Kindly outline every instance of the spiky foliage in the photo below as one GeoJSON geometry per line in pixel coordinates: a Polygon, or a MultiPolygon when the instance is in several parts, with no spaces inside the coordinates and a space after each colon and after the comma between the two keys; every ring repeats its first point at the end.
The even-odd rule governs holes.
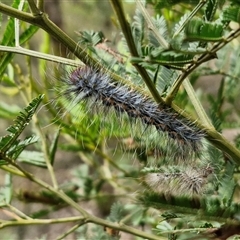
{"type": "MultiPolygon", "coordinates": [[[[4,136],[0,138],[0,155],[3,160],[7,157],[7,158],[11,158],[12,160],[16,160],[22,152],[27,146],[36,142],[37,141],[37,137],[36,136],[32,136],[28,137],[23,140],[18,139],[18,138],[23,131],[29,124],[32,118],[43,98],[43,95],[40,95],[40,96],[36,98],[21,112],[20,113],[14,121],[14,124],[7,128],[7,130],[10,134],[4,136]]],[[[7,161],[6,164],[10,164],[7,161]]]]}

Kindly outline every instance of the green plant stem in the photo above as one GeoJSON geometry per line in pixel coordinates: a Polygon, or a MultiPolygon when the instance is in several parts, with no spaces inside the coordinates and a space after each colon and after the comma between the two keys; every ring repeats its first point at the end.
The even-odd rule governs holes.
{"type": "Polygon", "coordinates": [[[33,15],[34,16],[36,16],[42,13],[36,5],[34,1],[32,0],[27,0],[30,8],[33,15]]]}
{"type": "Polygon", "coordinates": [[[147,233],[131,227],[124,225],[126,224],[115,223],[109,222],[100,218],[99,218],[92,216],[92,219],[88,219],[90,220],[88,221],[102,226],[106,226],[110,228],[111,228],[128,233],[130,233],[134,235],[134,236],[138,236],[144,238],[144,239],[161,240],[166,240],[166,238],[150,234],[147,233]]]}
{"type": "Polygon", "coordinates": [[[6,204],[6,205],[11,211],[15,213],[20,217],[28,220],[32,220],[32,218],[28,216],[13,206],[7,203],[6,204]]]}
{"type": "Polygon", "coordinates": [[[44,10],[44,0],[37,0],[37,6],[39,10],[43,12],[44,10]]]}
{"type": "Polygon", "coordinates": [[[65,238],[67,236],[73,232],[77,229],[84,224],[84,222],[80,222],[80,223],[74,226],[64,233],[60,235],[60,236],[56,238],[56,240],[60,240],[65,238]]]}
{"type": "Polygon", "coordinates": [[[142,211],[141,207],[140,209],[139,207],[138,209],[124,217],[125,218],[121,219],[120,223],[126,223],[132,219],[135,214],[137,214],[137,213],[142,211]]]}
{"type": "MultiPolygon", "coordinates": [[[[166,100],[166,104],[171,105],[176,95],[179,90],[179,89],[183,82],[191,72],[197,68],[202,62],[200,63],[197,59],[193,65],[188,65],[192,67],[187,67],[187,69],[182,72],[178,77],[174,83],[174,84],[170,92],[165,100],[166,100]]],[[[212,55],[211,55],[205,60],[207,61],[211,59],[212,59],[212,55]]]]}
{"type": "MultiPolygon", "coordinates": [[[[122,5],[121,1],[119,0],[110,0],[111,3],[113,8],[114,9],[119,21],[121,28],[126,40],[129,49],[132,56],[133,57],[139,57],[134,41],[132,34],[131,28],[129,24],[126,19],[122,5]]],[[[160,95],[159,94],[153,82],[150,78],[146,70],[141,66],[137,64],[133,64],[134,66],[142,77],[153,97],[157,103],[162,103],[164,102],[160,95]]]]}
{"type": "MultiPolygon", "coordinates": [[[[213,126],[204,109],[202,105],[197,97],[193,88],[187,77],[189,75],[185,73],[187,72],[183,72],[175,82],[174,86],[169,94],[166,99],[166,103],[170,105],[175,97],[182,83],[191,101],[200,120],[202,125],[207,129],[213,130],[213,126]],[[172,95],[172,92],[174,92],[174,95],[172,95]]],[[[155,28],[153,23],[152,22],[151,18],[142,4],[139,0],[137,0],[137,4],[143,15],[145,19],[145,20],[159,42],[164,48],[168,48],[168,44],[165,40],[159,33],[159,31],[155,28]]],[[[207,1],[201,1],[199,6],[202,7],[205,3],[207,1]]],[[[212,56],[210,54],[209,58],[210,60],[212,56]]],[[[207,54],[209,53],[204,53],[203,56],[207,54]]],[[[209,59],[204,59],[205,62],[209,59]]],[[[185,21],[188,21],[189,17],[188,19],[185,21]]],[[[220,47],[219,45],[218,48],[220,47]]]]}
{"type": "Polygon", "coordinates": [[[203,125],[204,125],[206,129],[210,129],[213,130],[214,128],[214,127],[211,122],[211,121],[208,117],[202,105],[197,97],[193,88],[187,77],[183,83],[183,85],[188,95],[191,100],[191,104],[192,103],[199,118],[202,124],[203,125]]]}
{"type": "Polygon", "coordinates": [[[146,239],[157,240],[166,240],[166,238],[161,237],[141,231],[137,229],[121,224],[110,222],[94,216],[89,216],[89,218],[81,217],[70,217],[66,218],[50,219],[33,219],[29,220],[23,219],[15,221],[8,221],[0,220],[0,229],[2,229],[6,227],[14,226],[33,225],[41,225],[57,223],[61,223],[72,222],[81,221],[81,225],[88,223],[93,223],[111,228],[128,233],[135,235],[133,236],[138,236],[146,239]]]}
{"type": "Polygon", "coordinates": [[[25,173],[23,173],[17,169],[10,166],[4,165],[0,165],[0,168],[3,170],[13,174],[21,177],[25,177],[25,178],[27,177],[23,174],[25,173]]]}
{"type": "Polygon", "coordinates": [[[12,226],[16,226],[31,225],[41,225],[57,223],[61,223],[72,222],[81,221],[85,220],[84,217],[80,216],[82,217],[76,216],[78,217],[59,218],[55,219],[22,219],[14,221],[10,221],[0,220],[0,229],[1,229],[12,226]]]}
{"type": "Polygon", "coordinates": [[[66,34],[51,21],[49,19],[46,13],[40,13],[36,16],[32,16],[31,14],[20,11],[5,4],[1,3],[0,4],[0,12],[1,12],[8,15],[9,16],[16,18],[34,25],[38,26],[47,32],[53,37],[55,38],[63,44],[80,59],[86,64],[91,64],[93,67],[94,65],[97,67],[101,65],[88,54],[71,38],[66,34]]]}
{"type": "MultiPolygon", "coordinates": [[[[34,127],[40,137],[42,145],[41,143],[41,145],[42,151],[44,155],[44,159],[45,161],[50,175],[54,188],[58,189],[58,185],[53,168],[53,167],[51,164],[49,149],[47,145],[46,139],[39,124],[38,119],[35,114],[34,114],[32,118],[33,124],[34,127]]],[[[23,99],[24,99],[27,105],[30,102],[33,97],[32,94],[32,88],[30,83],[28,86],[29,87],[21,88],[27,93],[23,94],[23,99]]],[[[28,66],[30,66],[30,64],[28,60],[28,66]]],[[[29,58],[27,59],[30,60],[29,58]]],[[[30,67],[28,68],[31,69],[30,67]]],[[[23,92],[22,90],[21,93],[23,92]]]]}
{"type": "MultiPolygon", "coordinates": [[[[15,45],[17,48],[20,44],[19,42],[20,36],[20,28],[19,19],[15,18],[14,20],[15,30],[15,45]]],[[[24,5],[24,1],[20,1],[20,4],[18,6],[18,10],[22,11],[24,5]]]]}
{"type": "Polygon", "coordinates": [[[40,59],[46,60],[51,62],[62,63],[68,65],[77,67],[78,66],[82,63],[79,61],[68,59],[61,57],[49,54],[42,53],[24,48],[20,47],[13,47],[0,45],[0,52],[8,52],[15,53],[23,55],[29,56],[40,59]]]}
{"type": "Polygon", "coordinates": [[[43,134],[41,127],[39,125],[38,119],[34,114],[33,119],[35,128],[38,133],[39,137],[40,136],[42,144],[42,153],[43,151],[45,161],[51,178],[53,185],[55,189],[58,189],[58,185],[54,171],[53,167],[51,163],[49,149],[47,145],[46,139],[44,135],[43,134]]]}

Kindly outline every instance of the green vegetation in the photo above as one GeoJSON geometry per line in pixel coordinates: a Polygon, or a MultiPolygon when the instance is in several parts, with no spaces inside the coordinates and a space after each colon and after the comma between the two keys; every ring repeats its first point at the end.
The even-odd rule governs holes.
{"type": "MultiPolygon", "coordinates": [[[[240,124],[239,91],[240,69],[239,65],[240,1],[191,0],[179,1],[146,0],[142,1],[136,0],[134,4],[118,0],[111,0],[100,7],[102,13],[111,6],[113,10],[111,21],[115,29],[111,39],[105,37],[104,30],[96,31],[89,29],[78,31],[74,39],[53,23],[44,10],[48,3],[43,0],[14,1],[0,4],[0,73],[1,91],[0,114],[1,121],[0,156],[1,179],[0,196],[0,205],[3,210],[0,216],[0,228],[5,230],[6,238],[15,238],[6,231],[15,227],[33,229],[24,237],[34,239],[123,239],[129,235],[134,239],[236,239],[240,234],[239,174],[240,158],[240,135],[235,134],[232,141],[224,136],[230,128],[239,134],[240,124]],[[74,69],[85,65],[107,78],[111,87],[106,91],[108,95],[94,96],[88,101],[74,101],[73,80],[74,69]],[[151,104],[158,104],[161,114],[173,116],[169,121],[155,118],[151,104]],[[62,57],[50,54],[52,48],[60,46],[68,52],[62,57]],[[129,92],[134,92],[137,100],[142,100],[139,106],[128,99],[129,92]],[[192,133],[187,142],[182,134],[184,125],[192,133]],[[199,148],[192,146],[198,135],[204,135],[199,148]],[[124,100],[118,101],[111,95],[120,91],[124,100]],[[36,37],[40,30],[43,37],[41,43],[36,37]],[[146,99],[152,102],[142,112],[146,99]],[[56,231],[52,228],[57,225],[65,226],[56,231]],[[41,224],[46,227],[44,231],[37,231],[41,224]],[[131,17],[131,10],[133,6],[137,9],[131,17]],[[203,88],[207,81],[209,89],[203,88]]],[[[87,10],[99,7],[91,2],[82,4],[87,10]]],[[[90,99],[93,90],[84,96],[90,99]]]]}

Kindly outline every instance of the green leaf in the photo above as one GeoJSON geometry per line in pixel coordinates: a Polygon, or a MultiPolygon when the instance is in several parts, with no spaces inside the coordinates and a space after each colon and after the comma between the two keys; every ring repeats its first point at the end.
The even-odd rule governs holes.
{"type": "Polygon", "coordinates": [[[8,21],[8,23],[5,29],[5,31],[3,35],[2,42],[1,40],[1,45],[8,45],[14,38],[14,19],[12,18],[11,17],[8,21]]]}
{"type": "MultiPolygon", "coordinates": [[[[8,21],[8,25],[7,23],[3,36],[1,43],[1,45],[8,45],[14,38],[15,29],[14,28],[14,18],[10,18],[8,21]]],[[[20,2],[20,0],[14,0],[13,4],[12,5],[13,8],[18,8],[18,6],[20,2]]]]}
{"type": "Polygon", "coordinates": [[[93,189],[94,185],[93,187],[93,182],[92,178],[88,177],[87,176],[84,180],[84,184],[83,188],[84,192],[84,196],[87,196],[88,197],[93,189]]]}
{"type": "Polygon", "coordinates": [[[8,64],[9,64],[13,57],[13,54],[11,53],[6,53],[1,57],[0,64],[0,79],[5,70],[8,64]]]}
{"type": "Polygon", "coordinates": [[[239,134],[235,137],[234,141],[237,148],[240,149],[240,134],[239,134]]]}
{"type": "Polygon", "coordinates": [[[218,191],[219,195],[223,202],[224,206],[230,206],[233,196],[236,185],[236,184],[233,177],[235,166],[235,165],[229,162],[226,165],[225,171],[223,175],[219,180],[220,181],[220,185],[218,191]]]}
{"type": "Polygon", "coordinates": [[[222,131],[221,126],[222,121],[223,123],[224,118],[222,113],[221,110],[223,104],[224,98],[224,90],[225,82],[224,77],[221,81],[221,83],[218,91],[217,98],[210,95],[209,96],[208,98],[211,106],[210,115],[211,120],[213,124],[213,125],[218,132],[220,132],[222,131]]]}
{"type": "Polygon", "coordinates": [[[32,144],[37,142],[38,141],[38,137],[34,136],[31,136],[26,138],[23,141],[17,140],[15,144],[8,150],[8,156],[11,156],[12,159],[17,159],[19,155],[26,147],[32,144]]]}
{"type": "MultiPolygon", "coordinates": [[[[183,28],[181,27],[185,24],[189,17],[190,13],[188,13],[190,12],[186,13],[182,16],[181,17],[179,21],[174,25],[173,31],[173,35],[176,33],[174,32],[178,32],[180,28],[183,28]]],[[[181,35],[180,36],[182,35],[182,31],[177,35],[181,35]]]]}
{"type": "Polygon", "coordinates": [[[45,95],[39,95],[37,98],[33,99],[33,101],[25,108],[23,112],[20,112],[20,113],[15,120],[15,124],[8,127],[7,131],[11,132],[10,133],[10,134],[0,139],[0,149],[2,153],[6,153],[6,152],[14,147],[14,146],[17,147],[19,143],[23,143],[23,145],[27,146],[31,140],[26,138],[25,142],[21,142],[17,139],[22,132],[29,123],[33,115],[37,109],[37,108],[41,102],[44,96],[45,95]]]}
{"type": "Polygon", "coordinates": [[[79,30],[78,35],[80,35],[79,44],[82,44],[91,46],[95,46],[100,43],[101,43],[105,40],[105,36],[104,35],[101,31],[97,32],[93,31],[80,31],[79,30]]]}
{"type": "Polygon", "coordinates": [[[22,44],[26,42],[38,31],[39,27],[35,26],[36,25],[31,25],[25,30],[24,31],[20,36],[19,39],[20,44],[22,44]]]}
{"type": "MultiPolygon", "coordinates": [[[[167,25],[166,21],[163,16],[156,15],[156,17],[152,19],[152,22],[155,27],[158,31],[161,36],[167,41],[169,41],[169,36],[168,32],[167,25]]],[[[160,44],[158,40],[154,34],[150,31],[148,36],[149,38],[149,44],[153,45],[155,47],[160,47],[160,44]]]]}
{"type": "Polygon", "coordinates": [[[206,21],[212,21],[214,17],[214,15],[216,12],[218,5],[218,0],[208,0],[206,4],[206,7],[204,13],[205,13],[204,16],[206,21]]]}
{"type": "MultiPolygon", "coordinates": [[[[15,31],[14,26],[14,18],[10,18],[8,21],[8,25],[7,23],[3,36],[3,37],[1,41],[1,45],[11,45],[14,40],[14,35],[15,31]]],[[[11,61],[12,57],[11,58],[12,53],[0,53],[0,77],[1,77],[6,68],[7,64],[11,61]]],[[[17,8],[20,2],[20,0],[15,0],[12,5],[13,8],[17,8]]]]}
{"type": "Polygon", "coordinates": [[[22,151],[17,160],[20,162],[23,162],[32,165],[45,168],[47,167],[44,158],[44,154],[42,152],[34,151],[29,151],[25,150],[23,151],[22,151]]]}
{"type": "Polygon", "coordinates": [[[233,21],[239,23],[240,23],[240,7],[238,6],[232,6],[230,7],[229,7],[225,9],[224,8],[223,15],[223,21],[233,21]]]}
{"type": "Polygon", "coordinates": [[[186,25],[185,32],[185,40],[192,41],[205,41],[209,42],[214,41],[212,42],[220,41],[222,40],[223,34],[223,26],[219,24],[215,23],[205,22],[198,18],[194,18],[186,25]]]}
{"type": "Polygon", "coordinates": [[[115,202],[117,203],[113,203],[113,206],[112,204],[111,209],[109,217],[108,217],[110,221],[114,222],[118,222],[122,219],[123,215],[123,205],[119,202],[115,202]]]}
{"type": "Polygon", "coordinates": [[[176,71],[163,66],[161,66],[157,79],[156,86],[157,84],[157,89],[158,89],[160,93],[167,92],[168,87],[171,87],[173,82],[174,82],[177,77],[177,75],[176,71]]]}
{"type": "Polygon", "coordinates": [[[14,75],[15,75],[14,71],[14,67],[12,65],[8,65],[8,75],[6,74],[3,75],[3,79],[2,79],[6,86],[7,87],[14,87],[16,88],[17,86],[15,82],[14,81],[14,75]]]}
{"type": "Polygon", "coordinates": [[[151,53],[151,57],[149,61],[153,63],[157,63],[163,65],[169,66],[170,65],[182,65],[187,64],[192,62],[193,56],[191,55],[179,53],[173,52],[175,51],[163,51],[156,49],[151,53]]]}

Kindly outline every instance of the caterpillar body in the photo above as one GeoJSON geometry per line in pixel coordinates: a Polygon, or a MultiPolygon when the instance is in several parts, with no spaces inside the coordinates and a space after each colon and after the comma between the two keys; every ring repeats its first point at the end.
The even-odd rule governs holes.
{"type": "Polygon", "coordinates": [[[175,142],[179,151],[184,156],[191,152],[198,153],[202,143],[202,139],[204,136],[204,132],[198,129],[188,120],[164,104],[157,104],[152,98],[133,88],[120,82],[113,81],[109,75],[105,72],[88,66],[82,66],[68,72],[68,76],[64,80],[67,87],[64,93],[68,98],[69,96],[74,104],[77,104],[82,101],[85,101],[90,109],[100,105],[101,104],[106,112],[112,108],[117,115],[125,114],[132,120],[138,120],[147,128],[154,127],[158,133],[165,133],[171,141],[175,142]]]}

